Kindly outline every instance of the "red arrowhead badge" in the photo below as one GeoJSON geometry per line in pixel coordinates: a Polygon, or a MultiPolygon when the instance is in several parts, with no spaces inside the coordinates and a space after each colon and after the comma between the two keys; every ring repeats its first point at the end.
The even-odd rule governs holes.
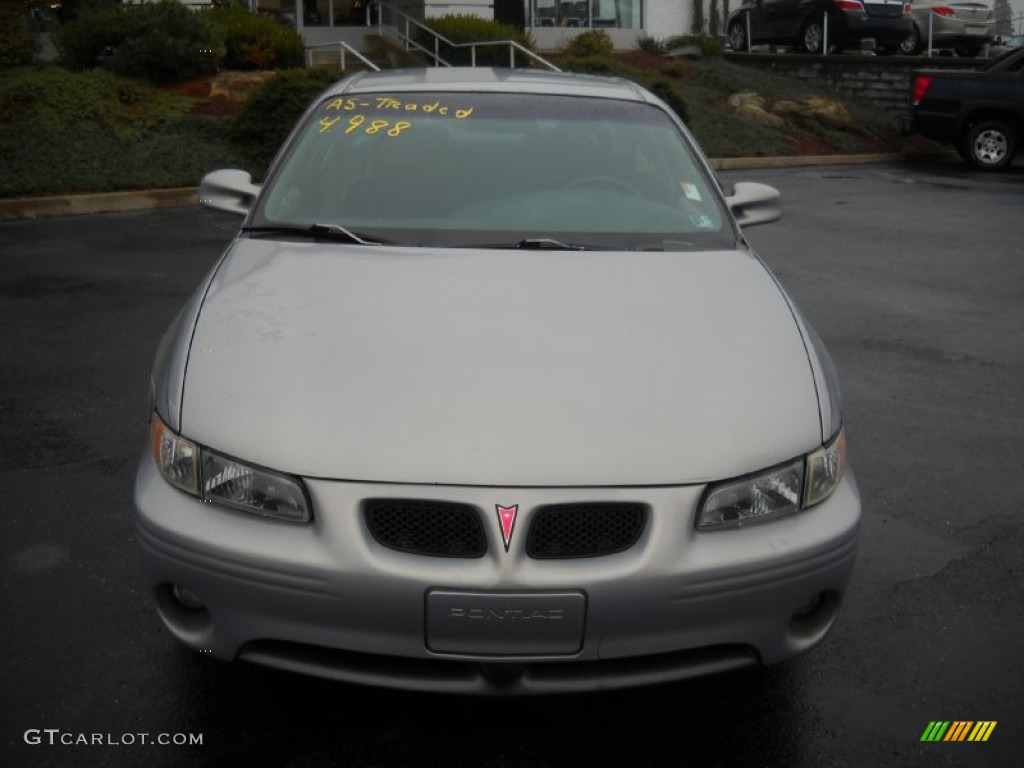
{"type": "Polygon", "coordinates": [[[507,507],[496,505],[496,509],[505,549],[508,553],[518,510],[518,505],[507,507]]]}

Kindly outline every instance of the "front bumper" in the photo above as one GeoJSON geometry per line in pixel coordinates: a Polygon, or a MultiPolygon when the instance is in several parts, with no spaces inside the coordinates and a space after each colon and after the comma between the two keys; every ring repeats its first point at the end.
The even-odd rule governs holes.
{"type": "Polygon", "coordinates": [[[135,495],[135,516],[146,576],[164,623],[181,642],[224,659],[240,659],[337,679],[397,687],[463,692],[550,692],[612,687],[677,679],[758,662],[773,663],[808,649],[824,638],[838,611],[853,569],[861,506],[852,472],[827,502],[789,518],[743,529],[698,533],[692,523],[704,486],[617,488],[510,488],[380,485],[317,480],[306,481],[315,511],[312,525],[275,523],[199,501],[166,485],[146,453],[139,467],[135,495]],[[435,591],[538,595],[568,592],[584,595],[585,609],[578,647],[558,653],[435,652],[426,638],[428,595],[435,591]],[[526,531],[533,510],[541,504],[627,500],[648,505],[646,527],[634,547],[614,555],[567,560],[529,558],[525,550],[525,535],[514,535],[507,553],[494,514],[495,505],[519,504],[518,531],[526,531]],[[361,513],[363,499],[382,496],[456,501],[477,506],[484,517],[487,545],[484,557],[465,559],[422,556],[388,550],[372,538],[361,513]],[[206,607],[191,611],[173,596],[174,584],[197,595],[206,607]]]}

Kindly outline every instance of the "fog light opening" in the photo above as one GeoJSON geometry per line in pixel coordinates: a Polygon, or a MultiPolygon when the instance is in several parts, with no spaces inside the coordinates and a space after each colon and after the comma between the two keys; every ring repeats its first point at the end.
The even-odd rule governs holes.
{"type": "Polygon", "coordinates": [[[187,610],[195,612],[205,611],[206,607],[200,598],[192,591],[178,584],[174,584],[171,588],[171,594],[181,607],[187,610]]]}
{"type": "Polygon", "coordinates": [[[212,620],[210,610],[196,593],[180,584],[165,583],[157,586],[154,591],[156,599],[157,610],[164,623],[172,633],[182,642],[193,647],[207,640],[206,634],[210,631],[212,620]]]}
{"type": "Polygon", "coordinates": [[[823,594],[816,594],[810,601],[795,612],[793,616],[793,620],[801,620],[813,615],[820,607],[823,599],[823,594]]]}
{"type": "Polygon", "coordinates": [[[819,641],[829,629],[837,616],[841,600],[840,593],[833,591],[826,591],[814,595],[794,612],[789,623],[788,630],[791,637],[796,641],[802,644],[813,644],[819,641]]]}

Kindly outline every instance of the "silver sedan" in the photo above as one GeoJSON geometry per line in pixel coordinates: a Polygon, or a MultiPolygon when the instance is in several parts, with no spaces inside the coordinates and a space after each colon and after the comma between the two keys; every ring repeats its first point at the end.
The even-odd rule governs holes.
{"type": "Polygon", "coordinates": [[[762,184],[742,183],[724,191],[682,121],[652,93],[625,81],[555,73],[431,69],[359,75],[336,84],[310,107],[259,187],[242,171],[215,171],[200,188],[203,203],[243,215],[241,230],[170,327],[158,351],[151,382],[151,436],[136,477],[135,516],[148,583],[165,626],[185,645],[217,656],[358,683],[466,693],[539,693],[646,684],[785,659],[819,644],[835,621],[853,569],[860,517],[859,495],[849,469],[836,375],[822,342],[745,239],[741,228],[779,217],[778,193],[762,184]]]}
{"type": "Polygon", "coordinates": [[[901,46],[901,53],[913,55],[930,48],[953,48],[960,57],[975,57],[983,50],[984,46],[992,41],[995,30],[995,14],[992,0],[912,0],[911,11],[914,20],[912,32],[901,46]]]}

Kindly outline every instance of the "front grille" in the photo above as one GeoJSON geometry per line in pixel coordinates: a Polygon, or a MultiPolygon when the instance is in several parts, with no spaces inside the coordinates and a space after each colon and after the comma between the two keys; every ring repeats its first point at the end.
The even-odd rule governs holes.
{"type": "Polygon", "coordinates": [[[530,557],[547,559],[593,557],[621,552],[633,546],[639,538],[646,524],[647,508],[643,504],[607,502],[551,505],[538,508],[534,514],[527,539],[526,550],[530,557]]]}
{"type": "Polygon", "coordinates": [[[375,499],[364,502],[364,515],[369,531],[376,541],[387,548],[414,554],[458,558],[481,558],[486,550],[486,542],[478,509],[470,505],[438,501],[391,499],[375,499]]]}

